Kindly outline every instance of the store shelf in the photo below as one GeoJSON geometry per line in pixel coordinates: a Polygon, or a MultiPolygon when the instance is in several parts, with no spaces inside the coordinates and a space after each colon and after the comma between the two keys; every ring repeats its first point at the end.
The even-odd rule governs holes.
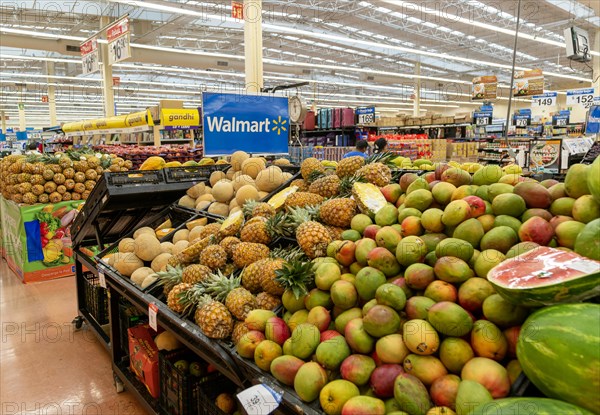
{"type": "Polygon", "coordinates": [[[348,131],[357,129],[356,128],[356,126],[350,126],[346,127],[337,128],[329,129],[321,129],[307,130],[303,130],[299,133],[302,135],[303,134],[307,135],[314,134],[318,134],[340,132],[348,131]]]}
{"type": "MultiPolygon", "coordinates": [[[[115,376],[118,377],[127,391],[135,396],[139,402],[149,414],[162,414],[159,405],[158,399],[153,398],[149,393],[145,387],[130,370],[128,361],[123,361],[125,362],[113,363],[113,371],[115,376]]],[[[118,392],[118,387],[115,381],[115,386],[118,392]]]]}

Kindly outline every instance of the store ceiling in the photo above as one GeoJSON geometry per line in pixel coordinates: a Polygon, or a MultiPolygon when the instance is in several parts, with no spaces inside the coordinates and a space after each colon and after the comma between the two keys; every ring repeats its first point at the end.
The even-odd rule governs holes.
{"type": "MultiPolygon", "coordinates": [[[[374,0],[368,1],[264,0],[263,8],[265,87],[305,80],[315,81],[299,91],[307,100],[316,99],[318,106],[376,104],[380,110],[410,110],[415,81],[422,84],[423,110],[438,112],[447,107],[469,107],[470,80],[476,75],[497,74],[502,85],[509,85],[517,1],[426,1],[374,0]],[[421,63],[421,78],[414,78],[416,61],[421,63]]],[[[40,102],[47,89],[47,65],[54,65],[59,121],[103,116],[100,74],[82,77],[78,48],[80,41],[97,32],[101,25],[101,16],[109,16],[109,22],[128,12],[133,23],[133,58],[114,67],[113,75],[122,78],[116,90],[117,111],[121,113],[144,108],[166,98],[183,98],[188,106],[199,105],[201,90],[243,90],[244,45],[243,23],[231,18],[231,1],[158,1],[111,0],[107,1],[24,1],[0,3],[0,85],[2,89],[1,108],[9,112],[13,125],[19,100],[26,102],[26,112],[47,124],[47,105],[40,102]]],[[[600,13],[597,1],[523,0],[516,66],[522,68],[543,68],[546,75],[546,89],[555,90],[590,86],[592,64],[571,63],[565,56],[563,29],[572,25],[586,29],[591,34],[600,29],[600,13]]],[[[509,90],[501,89],[501,96],[506,97],[509,90]]]]}

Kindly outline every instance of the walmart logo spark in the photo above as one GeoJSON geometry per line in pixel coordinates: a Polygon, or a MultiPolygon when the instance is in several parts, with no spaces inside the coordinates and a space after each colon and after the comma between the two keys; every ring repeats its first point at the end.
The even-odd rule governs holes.
{"type": "Polygon", "coordinates": [[[283,117],[279,116],[278,115],[278,119],[273,121],[273,130],[277,132],[277,135],[280,135],[282,131],[287,131],[286,127],[284,126],[287,124],[287,120],[281,118],[283,117]]]}

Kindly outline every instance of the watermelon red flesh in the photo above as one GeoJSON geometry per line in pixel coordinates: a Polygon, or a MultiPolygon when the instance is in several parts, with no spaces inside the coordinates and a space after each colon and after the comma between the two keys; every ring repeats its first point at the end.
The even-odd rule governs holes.
{"type": "Polygon", "coordinates": [[[594,415],[585,409],[576,406],[562,401],[544,398],[524,398],[508,398],[496,400],[476,407],[469,415],[517,415],[521,414],[526,415],[594,415]]]}
{"type": "Polygon", "coordinates": [[[545,396],[565,401],[589,410],[600,415],[600,304],[582,303],[580,304],[563,304],[544,308],[537,311],[528,318],[522,327],[517,344],[517,357],[525,374],[545,396]]]}
{"type": "Polygon", "coordinates": [[[600,295],[600,262],[586,258],[575,253],[547,247],[539,247],[513,258],[506,260],[492,269],[487,277],[498,293],[508,301],[517,305],[535,307],[572,302],[579,302],[600,295]]]}

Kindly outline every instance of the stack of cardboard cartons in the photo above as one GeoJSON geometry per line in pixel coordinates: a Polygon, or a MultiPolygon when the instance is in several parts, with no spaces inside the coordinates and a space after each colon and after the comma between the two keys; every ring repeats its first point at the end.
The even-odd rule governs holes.
{"type": "Polygon", "coordinates": [[[447,139],[432,139],[428,141],[432,142],[431,143],[431,160],[435,162],[444,161],[448,158],[446,154],[447,150],[447,139]]]}

